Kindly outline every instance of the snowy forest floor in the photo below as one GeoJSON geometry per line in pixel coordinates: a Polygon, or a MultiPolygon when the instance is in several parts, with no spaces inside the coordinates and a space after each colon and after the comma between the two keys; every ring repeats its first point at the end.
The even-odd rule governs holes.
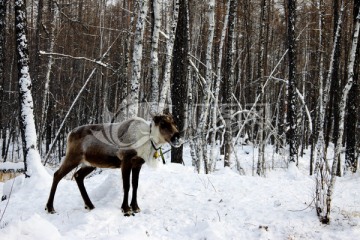
{"type": "MultiPolygon", "coordinates": [[[[221,167],[215,172],[208,175],[195,173],[191,164],[188,145],[184,149],[185,165],[171,164],[162,165],[155,169],[144,166],[140,176],[138,200],[142,212],[132,217],[124,217],[120,209],[123,193],[122,189],[121,172],[117,170],[104,170],[99,174],[94,174],[84,181],[90,196],[96,208],[91,211],[85,210],[83,202],[76,184],[70,176],[60,182],[54,204],[57,214],[49,214],[44,211],[52,179],[51,175],[46,179],[31,178],[26,180],[21,176],[4,184],[0,182],[0,194],[8,192],[12,185],[11,197],[0,203],[0,239],[117,239],[182,239],[294,239],[357,239],[360,235],[360,174],[350,175],[338,179],[335,188],[330,226],[321,224],[316,215],[313,202],[315,185],[314,177],[309,176],[309,153],[300,159],[299,167],[279,168],[268,170],[265,178],[251,176],[251,169],[246,169],[246,175],[242,176],[230,169],[221,167]]],[[[238,157],[245,167],[252,165],[253,153],[251,147],[246,146],[247,150],[241,147],[238,152],[238,157]]]]}

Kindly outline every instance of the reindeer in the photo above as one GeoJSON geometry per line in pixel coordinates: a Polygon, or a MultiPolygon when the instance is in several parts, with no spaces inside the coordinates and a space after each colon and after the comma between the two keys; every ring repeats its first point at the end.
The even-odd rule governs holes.
{"type": "Polygon", "coordinates": [[[159,161],[155,158],[158,156],[157,152],[163,144],[168,143],[175,147],[179,147],[182,143],[179,132],[173,119],[170,114],[155,115],[150,123],[141,118],[135,117],[120,123],[97,124],[85,125],[76,128],[69,133],[67,140],[67,144],[66,155],[60,167],[54,174],[53,181],[48,201],[46,205],[46,211],[49,213],[56,213],[53,204],[54,198],[57,186],[60,180],[72,170],[80,165],[80,168],[74,174],[75,179],[85,204],[85,208],[91,210],[95,208],[88,195],[84,185],[84,178],[96,168],[121,168],[124,194],[121,208],[125,216],[129,216],[140,211],[137,201],[137,193],[139,174],[142,166],[145,162],[151,165],[155,165],[159,161]],[[132,185],[133,191],[130,206],[128,204],[128,195],[130,187],[130,174],[132,174],[132,185]]]}

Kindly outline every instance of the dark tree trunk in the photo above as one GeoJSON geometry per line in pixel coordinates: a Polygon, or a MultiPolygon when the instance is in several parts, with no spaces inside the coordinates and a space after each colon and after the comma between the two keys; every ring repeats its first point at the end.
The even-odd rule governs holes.
{"type": "MultiPolygon", "coordinates": [[[[326,128],[325,141],[325,150],[329,147],[330,137],[332,134],[332,142],[336,145],[338,137],[339,131],[339,104],[341,92],[340,89],[341,84],[341,79],[339,75],[340,61],[340,55],[341,51],[340,46],[342,33],[342,29],[340,28],[337,44],[335,46],[334,58],[333,69],[331,78],[330,97],[330,101],[327,107],[326,116],[326,125],[325,130],[326,128]]],[[[339,0],[334,0],[333,6],[334,20],[334,28],[333,33],[335,38],[336,30],[336,26],[338,25],[339,17],[339,0]]]]}
{"type": "Polygon", "coordinates": [[[53,125],[50,116],[52,116],[53,112],[53,106],[54,104],[52,99],[49,99],[49,105],[47,111],[47,115],[48,117],[46,119],[46,128],[45,126],[46,132],[46,149],[46,153],[47,151],[48,153],[51,142],[52,134],[52,129],[53,125]]]}
{"type": "Polygon", "coordinates": [[[42,20],[43,22],[43,0],[38,0],[36,25],[35,36],[35,54],[34,61],[32,61],[33,64],[32,79],[34,90],[40,92],[41,81],[40,81],[41,63],[40,54],[42,38],[41,34],[41,30],[43,25],[42,20]]]}
{"type": "Polygon", "coordinates": [[[287,136],[287,140],[290,147],[290,151],[289,162],[293,162],[297,164],[297,157],[298,153],[297,142],[297,110],[296,85],[297,81],[296,76],[296,37],[295,33],[296,11],[296,0],[288,0],[288,15],[287,22],[288,34],[287,38],[288,44],[288,58],[289,70],[288,93],[287,121],[288,122],[289,128],[287,136]]]}
{"type": "Polygon", "coordinates": [[[6,29],[6,10],[7,0],[0,0],[0,133],[3,139],[2,149],[1,154],[1,156],[4,160],[5,156],[6,136],[6,130],[4,124],[5,119],[2,117],[4,116],[3,111],[4,91],[5,77],[5,55],[6,57],[5,51],[6,29]]]}
{"type": "MultiPolygon", "coordinates": [[[[187,0],[179,0],[179,14],[175,38],[173,53],[173,61],[172,80],[173,84],[171,90],[171,95],[173,107],[173,113],[174,119],[180,131],[184,131],[185,119],[185,115],[187,92],[186,94],[187,84],[187,80],[188,50],[188,19],[187,0]]],[[[178,148],[172,148],[171,155],[171,162],[178,163],[183,163],[183,148],[182,146],[178,148]]]]}
{"type": "MultiPolygon", "coordinates": [[[[349,92],[347,114],[346,135],[346,146],[345,163],[346,167],[349,171],[356,172],[357,170],[356,146],[357,142],[357,128],[356,130],[357,122],[357,113],[359,97],[358,96],[359,92],[358,90],[359,76],[359,72],[360,56],[359,52],[360,44],[358,44],[356,52],[355,62],[354,66],[354,70],[353,85],[349,92]]],[[[355,1],[354,6],[354,22],[356,21],[356,17],[358,14],[360,7],[360,1],[355,1]]]]}
{"type": "MultiPolygon", "coordinates": [[[[243,3],[244,12],[245,16],[244,22],[246,35],[245,38],[246,38],[245,43],[245,50],[247,55],[246,60],[246,69],[245,74],[246,84],[250,84],[252,81],[252,60],[250,56],[251,56],[252,44],[252,34],[251,15],[250,0],[244,0],[243,3]]],[[[247,88],[246,91],[246,96],[244,96],[245,99],[249,101],[250,99],[254,99],[254,96],[252,88],[247,88]]]]}

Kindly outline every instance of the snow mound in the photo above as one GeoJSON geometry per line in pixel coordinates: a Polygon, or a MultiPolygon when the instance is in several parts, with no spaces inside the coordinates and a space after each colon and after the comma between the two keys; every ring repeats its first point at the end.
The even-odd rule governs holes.
{"type": "Polygon", "coordinates": [[[0,233],[0,239],[14,240],[19,239],[25,240],[44,239],[53,239],[51,240],[61,239],[61,236],[56,227],[48,221],[37,214],[35,214],[30,217],[25,219],[20,219],[15,221],[11,224],[3,229],[0,233]]]}

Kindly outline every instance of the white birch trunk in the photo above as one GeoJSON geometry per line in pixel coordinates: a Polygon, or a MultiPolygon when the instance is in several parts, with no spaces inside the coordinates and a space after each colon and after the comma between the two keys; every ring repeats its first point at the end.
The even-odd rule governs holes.
{"type": "Polygon", "coordinates": [[[197,149],[198,161],[204,163],[204,171],[206,174],[209,173],[209,168],[207,152],[207,125],[209,112],[210,100],[212,77],[213,72],[212,67],[212,54],[214,34],[215,24],[215,14],[214,10],[215,6],[215,0],[209,0],[208,5],[208,17],[209,21],[208,38],[206,56],[206,78],[203,91],[203,100],[202,113],[200,119],[199,126],[197,129],[197,149]]]}
{"type": "Polygon", "coordinates": [[[217,147],[216,149],[217,118],[219,102],[220,84],[222,80],[221,73],[222,62],[223,56],[223,48],[225,40],[227,30],[228,20],[229,14],[228,16],[230,3],[231,2],[227,1],[225,18],[220,40],[218,58],[216,70],[216,78],[217,76],[216,83],[214,89],[214,106],[212,109],[211,123],[212,125],[213,133],[211,137],[211,143],[209,164],[211,167],[210,171],[213,171],[215,168],[216,159],[217,153],[216,155],[217,147]]]}
{"type": "MultiPolygon", "coordinates": [[[[326,153],[324,138],[324,132],[325,108],[329,100],[329,95],[332,72],[333,72],[333,65],[335,54],[335,50],[339,36],[340,30],[342,23],[342,16],[344,8],[344,3],[342,0],[338,24],[335,35],[328,74],[326,80],[325,84],[325,88],[322,87],[322,71],[321,71],[319,80],[320,84],[319,91],[319,111],[318,134],[319,134],[317,143],[316,144],[316,149],[317,153],[315,167],[316,182],[315,203],[317,213],[321,221],[326,221],[324,216],[321,215],[325,213],[325,198],[327,185],[329,180],[328,178],[329,168],[327,164],[325,153],[326,153]]],[[[322,69],[322,56],[320,59],[320,66],[322,69]]],[[[319,24],[322,28],[321,18],[319,24]]],[[[321,5],[318,10],[321,11],[321,5]]],[[[320,19],[322,15],[320,11],[320,19]]],[[[322,40],[322,37],[319,38],[322,40]]],[[[321,30],[320,33],[321,36],[321,30]]]]}
{"type": "Polygon", "coordinates": [[[152,73],[151,80],[150,103],[150,112],[153,114],[157,112],[158,104],[157,105],[159,94],[159,75],[158,56],[159,34],[160,34],[161,22],[160,6],[161,1],[159,0],[153,0],[153,7],[154,23],[152,36],[151,53],[151,69],[152,73]]]}
{"type": "Polygon", "coordinates": [[[230,2],[229,12],[228,29],[228,33],[226,43],[227,50],[224,77],[225,86],[224,94],[225,94],[223,102],[226,106],[224,108],[225,129],[224,150],[224,167],[231,167],[232,163],[231,158],[231,153],[233,149],[232,129],[231,127],[233,111],[232,104],[232,96],[234,84],[234,70],[233,66],[234,62],[234,58],[235,32],[237,20],[237,0],[229,0],[230,2]]]}
{"type": "MultiPolygon", "coordinates": [[[[108,79],[103,76],[105,75],[101,74],[100,73],[99,78],[102,84],[99,87],[101,91],[102,99],[102,110],[100,118],[102,122],[107,122],[111,121],[111,114],[108,108],[109,104],[108,103],[108,97],[109,93],[108,88],[109,88],[108,79]]],[[[100,16],[99,17],[100,22],[99,35],[99,59],[101,59],[103,55],[104,48],[106,39],[104,27],[105,27],[105,20],[106,4],[106,0],[101,0],[99,3],[100,10],[99,11],[100,16]]],[[[111,34],[111,31],[109,31],[109,34],[111,34]]],[[[110,35],[108,39],[111,39],[110,35]]]]}
{"type": "Polygon", "coordinates": [[[188,71],[188,77],[189,81],[187,93],[188,106],[187,113],[187,121],[185,125],[187,130],[187,134],[189,138],[190,154],[192,158],[192,166],[196,167],[195,168],[195,171],[199,173],[200,171],[200,165],[197,156],[196,151],[196,147],[194,137],[194,131],[196,123],[195,124],[196,115],[196,111],[194,107],[193,96],[193,91],[191,81],[192,69],[189,64],[188,71]]]}
{"type": "Polygon", "coordinates": [[[260,19],[261,23],[260,30],[259,48],[258,67],[258,77],[260,81],[260,84],[258,88],[258,93],[260,96],[260,101],[261,105],[259,108],[259,112],[261,112],[260,116],[260,120],[259,126],[260,124],[259,135],[258,154],[257,171],[256,171],[259,176],[264,176],[265,174],[265,132],[264,134],[265,128],[265,118],[266,113],[264,103],[265,96],[265,92],[261,91],[264,84],[264,72],[265,38],[265,34],[266,12],[267,6],[266,8],[267,0],[262,0],[261,7],[261,14],[260,19]]]}
{"type": "MultiPolygon", "coordinates": [[[[342,1],[339,17],[338,25],[336,30],[334,42],[330,60],[330,64],[325,84],[325,88],[320,88],[319,91],[319,97],[320,101],[319,110],[319,134],[318,138],[317,147],[318,154],[317,159],[325,159],[324,155],[326,151],[327,150],[323,149],[325,147],[324,136],[324,129],[323,129],[325,118],[325,106],[326,108],[328,101],[329,103],[329,94],[330,90],[331,78],[333,71],[333,66],[337,41],[339,41],[339,36],[341,28],[342,22],[342,16],[344,9],[344,2],[342,1]]],[[[320,83],[321,85],[322,83],[322,79],[319,79],[320,83]]],[[[322,77],[322,74],[319,76],[322,77]]],[[[322,60],[321,63],[319,64],[322,64],[322,60]]],[[[316,172],[316,167],[315,170],[316,172]]]]}
{"type": "Polygon", "coordinates": [[[165,70],[163,82],[159,98],[159,102],[158,111],[160,113],[164,110],[168,92],[169,92],[170,86],[170,76],[171,72],[172,56],[175,38],[177,24],[178,20],[179,10],[179,0],[176,0],[175,3],[174,7],[173,18],[171,26],[171,29],[168,35],[169,36],[167,41],[166,48],[166,55],[165,70]]]}
{"type": "Polygon", "coordinates": [[[348,69],[348,80],[343,90],[342,95],[341,101],[339,107],[340,112],[339,127],[339,135],[335,151],[334,156],[331,172],[331,177],[329,186],[327,191],[326,202],[326,215],[324,219],[327,224],[330,220],[330,217],[332,198],[334,188],[337,176],[336,176],[338,161],[340,154],[342,143],[344,131],[344,124],[346,109],[347,97],[350,90],[353,84],[354,70],[354,66],[358,42],[360,23],[360,10],[356,18],[356,22],[354,32],[351,49],[349,58],[348,69]]]}
{"type": "MultiPolygon", "coordinates": [[[[50,54],[48,60],[46,72],[45,77],[44,94],[43,103],[42,101],[41,120],[41,124],[40,128],[41,128],[39,136],[39,148],[43,147],[42,146],[43,135],[45,130],[45,126],[47,115],[48,101],[50,90],[51,73],[53,64],[54,64],[54,58],[52,54],[50,54]]],[[[51,6],[51,10],[52,17],[50,29],[50,35],[48,52],[51,53],[53,52],[55,43],[55,36],[56,20],[58,16],[57,4],[53,3],[51,6]]]]}
{"type": "Polygon", "coordinates": [[[140,82],[141,78],[141,73],[143,45],[143,39],[146,20],[148,9],[148,0],[140,0],[140,8],[136,25],[134,44],[132,74],[130,90],[130,100],[128,110],[128,117],[138,116],[140,82]]]}

